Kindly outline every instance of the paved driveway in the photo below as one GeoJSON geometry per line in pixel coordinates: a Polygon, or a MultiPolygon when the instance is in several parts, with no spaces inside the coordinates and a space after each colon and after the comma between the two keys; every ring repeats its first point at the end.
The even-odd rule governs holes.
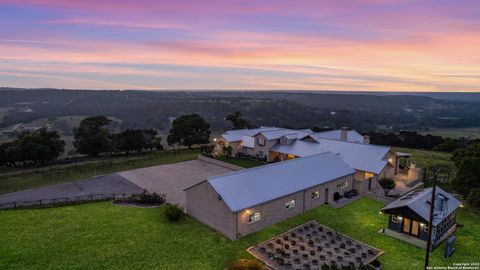
{"type": "Polygon", "coordinates": [[[177,204],[185,209],[186,201],[184,189],[205,180],[207,177],[226,173],[236,170],[233,168],[229,168],[208,162],[197,159],[198,160],[194,160],[157,166],[127,171],[118,174],[129,180],[136,185],[151,192],[156,192],[162,194],[166,194],[166,198],[169,203],[177,204]]]}
{"type": "Polygon", "coordinates": [[[117,174],[108,174],[86,179],[70,182],[46,186],[0,195],[0,204],[5,203],[22,201],[49,200],[56,198],[68,198],[73,199],[78,196],[98,194],[126,194],[139,193],[144,190],[141,188],[117,174]]]}
{"type": "Polygon", "coordinates": [[[126,194],[141,193],[145,189],[151,192],[156,192],[160,194],[165,194],[167,201],[185,208],[186,202],[184,189],[200,182],[211,176],[227,173],[242,168],[231,165],[225,166],[204,161],[198,159],[189,161],[175,163],[144,168],[122,172],[114,174],[103,175],[87,179],[41,187],[0,195],[0,204],[21,201],[52,200],[58,198],[69,198],[74,199],[79,196],[98,194],[126,194]]]}

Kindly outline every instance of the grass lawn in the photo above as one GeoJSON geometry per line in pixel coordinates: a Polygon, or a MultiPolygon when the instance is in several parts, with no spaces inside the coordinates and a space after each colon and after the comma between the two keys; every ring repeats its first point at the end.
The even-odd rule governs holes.
{"type": "Polygon", "coordinates": [[[260,161],[244,158],[235,158],[227,156],[218,157],[219,160],[233,164],[241,167],[248,168],[256,167],[259,166],[267,164],[265,163],[260,161]]]}
{"type": "Polygon", "coordinates": [[[97,175],[118,172],[133,169],[195,159],[200,152],[195,149],[190,150],[185,150],[174,152],[170,151],[150,153],[138,156],[122,157],[90,161],[65,165],[57,165],[33,170],[17,171],[0,175],[0,194],[46,185],[76,180],[91,177],[97,175]]]}
{"type": "MultiPolygon", "coordinates": [[[[340,209],[333,209],[327,206],[322,206],[246,237],[238,241],[230,241],[190,218],[186,218],[178,224],[170,224],[164,217],[164,207],[148,209],[113,206],[108,202],[96,203],[45,209],[0,211],[0,269],[201,269],[222,269],[233,260],[240,258],[251,258],[245,249],[312,219],[333,229],[385,251],[380,258],[386,270],[399,269],[423,269],[423,254],[422,250],[376,232],[386,224],[386,216],[378,213],[382,205],[369,198],[364,198],[340,209]]],[[[478,245],[480,238],[479,215],[460,208],[458,220],[466,226],[458,230],[457,250],[454,256],[448,260],[442,258],[443,248],[438,248],[431,257],[432,265],[450,265],[454,262],[476,262],[480,256],[478,245]]]]}

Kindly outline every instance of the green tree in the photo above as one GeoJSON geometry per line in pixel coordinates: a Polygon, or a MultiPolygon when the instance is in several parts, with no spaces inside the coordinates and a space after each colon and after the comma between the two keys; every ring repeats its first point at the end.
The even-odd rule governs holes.
{"type": "Polygon", "coordinates": [[[252,126],[249,121],[243,118],[240,117],[242,116],[241,112],[237,111],[233,113],[226,116],[225,120],[230,121],[232,124],[233,125],[232,129],[237,130],[235,129],[240,129],[251,128],[252,126]]]}
{"type": "Polygon", "coordinates": [[[138,130],[128,129],[121,133],[121,134],[123,138],[123,142],[122,149],[123,150],[128,153],[135,152],[140,152],[145,146],[145,139],[142,130],[138,130]]]}
{"type": "Polygon", "coordinates": [[[451,182],[454,190],[465,196],[474,188],[480,188],[480,143],[470,145],[465,148],[455,151],[452,156],[452,160],[456,167],[456,174],[455,178],[451,182]]]}
{"type": "Polygon", "coordinates": [[[161,143],[162,138],[158,136],[158,134],[157,130],[151,129],[143,129],[142,131],[144,136],[145,144],[145,148],[150,151],[154,150],[152,149],[163,150],[163,146],[161,143]]]}
{"type": "Polygon", "coordinates": [[[186,115],[183,115],[175,119],[172,124],[172,127],[167,138],[168,145],[179,144],[190,147],[194,144],[201,144],[209,142],[210,131],[210,127],[209,123],[205,121],[202,117],[197,114],[190,114],[186,115]]]}
{"type": "Polygon", "coordinates": [[[74,129],[74,145],[78,153],[85,154],[94,157],[98,156],[102,153],[110,151],[111,147],[111,140],[109,131],[104,127],[111,122],[107,117],[103,116],[95,116],[83,119],[78,127],[74,129]]]}
{"type": "Polygon", "coordinates": [[[473,188],[469,193],[467,199],[467,200],[469,204],[470,205],[477,208],[480,208],[480,188],[473,188]]]}
{"type": "Polygon", "coordinates": [[[394,180],[387,178],[383,178],[378,181],[381,187],[383,188],[385,196],[388,196],[389,192],[393,189],[394,189],[396,184],[395,184],[394,180]]]}
{"type": "Polygon", "coordinates": [[[0,145],[0,165],[13,166],[15,166],[15,143],[13,142],[8,142],[0,145]]]}
{"type": "Polygon", "coordinates": [[[49,162],[57,158],[64,150],[65,143],[56,131],[50,131],[45,127],[33,132],[27,131],[19,134],[15,140],[7,153],[15,158],[15,160],[23,162],[25,164],[31,162],[37,164],[41,164],[49,162]]]}

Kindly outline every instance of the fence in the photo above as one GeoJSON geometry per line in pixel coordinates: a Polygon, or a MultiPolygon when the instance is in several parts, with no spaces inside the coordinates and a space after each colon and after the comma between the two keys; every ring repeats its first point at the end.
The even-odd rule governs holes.
{"type": "Polygon", "coordinates": [[[19,201],[4,203],[0,204],[0,210],[10,209],[33,208],[57,206],[87,202],[100,201],[113,200],[119,198],[125,198],[134,194],[94,194],[78,196],[57,198],[45,199],[26,201],[19,201]]]}

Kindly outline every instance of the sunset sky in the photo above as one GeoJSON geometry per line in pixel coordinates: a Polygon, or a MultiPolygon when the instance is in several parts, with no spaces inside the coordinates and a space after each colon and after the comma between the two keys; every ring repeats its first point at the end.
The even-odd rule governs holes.
{"type": "Polygon", "coordinates": [[[480,0],[323,0],[309,1],[257,0],[225,1],[71,0],[0,0],[0,86],[23,87],[45,87],[87,89],[175,89],[294,90],[404,91],[480,91],[480,0]]]}

